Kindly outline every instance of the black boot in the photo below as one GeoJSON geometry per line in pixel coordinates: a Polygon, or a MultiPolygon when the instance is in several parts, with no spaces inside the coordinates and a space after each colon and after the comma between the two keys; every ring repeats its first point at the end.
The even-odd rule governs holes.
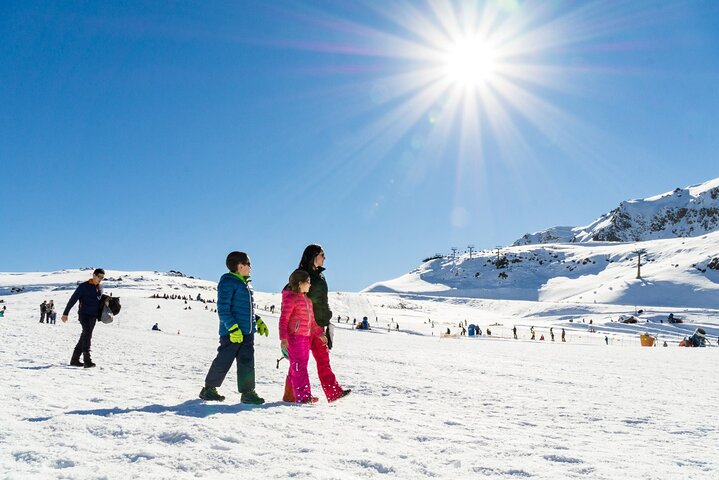
{"type": "Polygon", "coordinates": [[[92,368],[96,366],[96,364],[92,362],[89,352],[85,352],[84,355],[84,368],[92,368]]]}
{"type": "Polygon", "coordinates": [[[80,361],[81,350],[75,349],[71,358],[70,364],[71,366],[82,367],[84,366],[84,363],[80,361]]]}
{"type": "Polygon", "coordinates": [[[251,390],[252,391],[246,392],[241,394],[241,403],[246,404],[262,404],[266,401],[263,398],[259,397],[255,391],[251,390]]]}
{"type": "Polygon", "coordinates": [[[205,386],[207,387],[203,387],[199,395],[199,398],[208,401],[220,401],[220,402],[225,400],[225,396],[220,395],[217,391],[215,387],[211,387],[205,386]]]}

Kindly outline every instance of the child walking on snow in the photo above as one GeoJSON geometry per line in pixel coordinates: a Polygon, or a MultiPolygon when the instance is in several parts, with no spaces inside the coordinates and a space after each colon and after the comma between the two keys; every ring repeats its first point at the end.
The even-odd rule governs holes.
{"type": "Polygon", "coordinates": [[[264,400],[255,391],[254,339],[256,334],[268,336],[268,328],[259,316],[254,313],[253,289],[250,284],[251,264],[249,256],[245,252],[233,251],[226,257],[226,265],[229,271],[222,276],[217,286],[217,308],[219,319],[220,346],[205,379],[205,385],[200,392],[199,398],[209,401],[223,401],[226,397],[217,393],[217,388],[221,386],[233,363],[237,362],[237,387],[241,395],[240,402],[244,404],[263,404],[264,400]]]}
{"type": "Polygon", "coordinates": [[[311,283],[309,274],[305,271],[297,269],[289,276],[289,286],[282,293],[282,305],[279,326],[280,345],[283,352],[287,352],[290,365],[286,381],[286,390],[288,385],[292,388],[292,398],[284,398],[285,402],[293,400],[298,403],[314,403],[318,401],[317,397],[312,396],[310,383],[307,369],[310,350],[310,343],[312,336],[323,336],[323,330],[315,321],[312,302],[306,295],[310,288],[311,283]]]}

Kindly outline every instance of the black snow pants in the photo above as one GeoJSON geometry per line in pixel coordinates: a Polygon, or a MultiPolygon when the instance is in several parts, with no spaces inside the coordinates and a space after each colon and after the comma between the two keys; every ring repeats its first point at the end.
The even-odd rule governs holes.
{"type": "Polygon", "coordinates": [[[82,332],[73,352],[73,359],[79,360],[81,352],[84,356],[84,362],[90,362],[91,360],[90,354],[92,337],[93,331],[98,317],[88,315],[80,314],[79,319],[82,328],[82,332]]]}
{"type": "Polygon", "coordinates": [[[246,393],[255,389],[254,346],[254,334],[244,334],[242,343],[231,343],[228,336],[220,336],[220,344],[216,357],[212,363],[205,381],[205,386],[210,387],[220,387],[224,380],[234,361],[237,360],[237,388],[240,393],[246,393]]]}

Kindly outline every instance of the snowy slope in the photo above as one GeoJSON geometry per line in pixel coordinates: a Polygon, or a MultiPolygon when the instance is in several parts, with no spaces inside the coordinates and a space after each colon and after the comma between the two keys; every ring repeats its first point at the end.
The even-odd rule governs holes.
{"type": "Polygon", "coordinates": [[[643,199],[621,202],[617,208],[603,215],[587,226],[575,227],[554,227],[543,231],[525,235],[513,244],[520,245],[565,242],[583,242],[596,241],[629,242],[668,238],[696,236],[711,232],[719,228],[719,177],[704,183],[683,188],[677,188],[670,192],[643,199]]]}
{"type": "Polygon", "coordinates": [[[427,261],[414,271],[396,279],[373,284],[364,291],[371,292],[419,293],[437,295],[521,300],[562,301],[632,305],[685,306],[719,308],[719,231],[702,236],[631,243],[593,242],[515,246],[501,249],[498,257],[497,251],[482,251],[461,255],[454,259],[445,257],[427,261]],[[637,279],[637,253],[640,249],[646,252],[642,257],[642,279],[637,279]]]}
{"type": "MultiPolygon", "coordinates": [[[[108,272],[108,277],[124,279],[105,287],[123,301],[123,310],[112,325],[97,325],[92,346],[97,369],[85,370],[65,366],[80,329],[72,311],[68,324],[38,324],[38,304],[52,298],[61,311],[73,290],[67,287],[87,278],[87,271],[62,272],[0,275],[0,298],[9,309],[0,322],[0,383],[3,395],[0,423],[0,473],[7,479],[45,478],[106,479],[277,478],[349,479],[360,478],[667,478],[715,478],[719,463],[714,446],[719,443],[719,427],[711,419],[719,389],[713,377],[719,364],[719,348],[685,349],[675,347],[683,332],[702,324],[715,342],[719,332],[716,311],[705,309],[650,309],[643,314],[651,323],[634,326],[609,320],[627,309],[612,305],[469,299],[422,294],[410,295],[332,292],[331,301],[335,315],[372,318],[372,331],[352,330],[351,323],[338,322],[332,362],[339,381],[354,393],[339,403],[299,407],[281,402],[286,365],[275,368],[278,353],[277,316],[263,309],[279,302],[279,294],[257,292],[256,301],[272,333],[256,341],[257,391],[269,401],[261,407],[241,406],[231,373],[220,391],[229,397],[223,404],[207,404],[196,398],[217,346],[217,317],[200,302],[149,298],[157,292],[211,298],[213,282],[148,272],[108,272]],[[440,339],[438,333],[464,319],[493,329],[492,337],[440,339]],[[547,336],[549,327],[567,329],[568,343],[528,341],[529,325],[547,336]],[[647,328],[669,340],[672,348],[639,348],[636,334],[647,328]],[[668,326],[655,320],[670,311],[689,318],[691,324],[668,326]],[[511,325],[518,325],[520,340],[509,340],[511,325]],[[152,323],[159,322],[163,332],[150,332],[152,323]],[[594,334],[583,319],[600,329],[594,334]],[[14,287],[24,287],[21,293],[8,293],[14,287]]],[[[315,373],[311,375],[315,392],[320,393],[315,373]]]]}

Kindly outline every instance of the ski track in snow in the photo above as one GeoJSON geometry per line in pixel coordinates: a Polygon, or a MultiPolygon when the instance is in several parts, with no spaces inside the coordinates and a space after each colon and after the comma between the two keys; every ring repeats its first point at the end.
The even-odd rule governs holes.
{"type": "MultiPolygon", "coordinates": [[[[353,388],[353,394],[331,405],[325,402],[310,359],[310,376],[321,403],[307,407],[285,404],[281,400],[286,366],[274,367],[278,354],[277,316],[260,311],[271,329],[270,337],[256,339],[257,392],[268,401],[262,406],[240,405],[234,382],[235,367],[219,390],[229,398],[223,403],[205,403],[196,398],[217,346],[217,316],[191,302],[193,311],[184,311],[182,302],[142,298],[149,292],[118,290],[124,306],[114,325],[97,324],[92,345],[97,368],[88,370],[66,366],[80,330],[74,311],[68,324],[38,324],[37,306],[43,298],[54,298],[60,310],[71,292],[35,292],[5,297],[10,313],[0,320],[0,382],[4,398],[0,416],[0,472],[8,479],[43,478],[301,478],[324,479],[373,478],[532,478],[544,479],[717,478],[719,427],[713,418],[719,396],[716,375],[719,349],[642,348],[569,343],[509,341],[466,338],[452,339],[380,331],[359,332],[338,324],[331,364],[342,386],[353,388]],[[166,331],[153,333],[148,329],[157,320],[166,331]]],[[[451,305],[417,301],[439,319],[444,311],[454,315],[451,305]]],[[[403,326],[421,331],[426,325],[398,315],[403,326]]],[[[258,294],[258,301],[277,301],[277,295],[258,294]]],[[[376,312],[383,314],[379,301],[372,300],[376,312]]],[[[517,305],[506,301],[507,311],[504,315],[517,305]]]]}

